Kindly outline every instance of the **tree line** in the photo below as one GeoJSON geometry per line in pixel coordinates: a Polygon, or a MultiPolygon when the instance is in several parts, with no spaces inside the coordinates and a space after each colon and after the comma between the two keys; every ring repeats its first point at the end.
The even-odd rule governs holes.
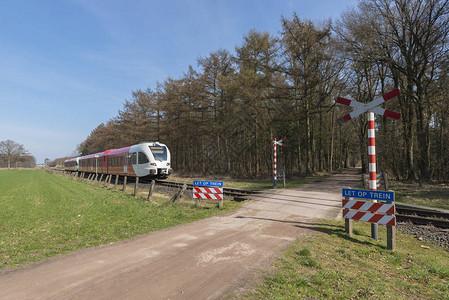
{"type": "Polygon", "coordinates": [[[25,149],[23,145],[15,142],[11,140],[7,140],[5,141],[0,141],[0,168],[6,168],[10,169],[11,167],[18,168],[34,168],[36,165],[36,161],[34,157],[25,149]]]}
{"type": "Polygon", "coordinates": [[[360,164],[366,173],[367,167],[367,119],[365,114],[340,126],[336,120],[349,112],[349,108],[334,102],[340,96],[366,103],[398,87],[402,94],[384,104],[384,108],[402,113],[402,119],[398,121],[382,117],[376,117],[377,168],[398,179],[447,181],[449,177],[449,76],[448,55],[449,1],[435,0],[364,0],[356,7],[345,12],[338,20],[317,22],[301,19],[296,14],[281,18],[280,31],[276,35],[254,29],[247,33],[234,52],[221,49],[199,59],[196,67],[190,66],[181,78],[168,78],[155,88],[134,91],[116,117],[94,129],[78,149],[83,155],[134,144],[143,141],[159,141],[167,144],[172,153],[172,166],[177,172],[223,174],[240,177],[269,177],[272,173],[273,151],[270,147],[270,140],[287,137],[286,146],[278,151],[278,168],[291,175],[308,175],[321,171],[330,171],[360,164]]]}

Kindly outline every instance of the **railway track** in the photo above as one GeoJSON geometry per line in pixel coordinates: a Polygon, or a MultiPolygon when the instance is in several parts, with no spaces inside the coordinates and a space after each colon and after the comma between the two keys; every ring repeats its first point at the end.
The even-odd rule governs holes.
{"type": "MultiPolygon", "coordinates": [[[[249,190],[233,188],[229,188],[223,187],[223,194],[225,195],[234,197],[235,202],[236,201],[241,201],[246,199],[241,198],[241,197],[259,192],[260,191],[253,190],[249,190]]],[[[156,184],[162,186],[174,188],[180,188],[185,184],[187,185],[187,189],[192,190],[193,188],[193,184],[187,183],[178,182],[163,180],[156,180],[156,184]]]]}
{"type": "Polygon", "coordinates": [[[449,228],[449,212],[435,209],[431,208],[419,207],[414,207],[402,204],[396,204],[396,218],[398,222],[410,222],[417,225],[432,225],[436,227],[443,228],[449,228]]]}
{"type": "MultiPolygon", "coordinates": [[[[396,203],[396,217],[398,222],[410,222],[417,225],[432,225],[441,228],[449,228],[449,212],[430,208],[421,207],[417,207],[396,203]]],[[[247,199],[243,196],[263,192],[258,190],[250,190],[231,188],[223,188],[223,193],[229,196],[233,196],[235,201],[242,201],[247,199]]],[[[181,188],[185,184],[187,185],[187,189],[193,189],[193,184],[162,180],[156,180],[157,185],[175,188],[181,188]]]]}
{"type": "MultiPolygon", "coordinates": [[[[398,222],[410,222],[416,225],[432,225],[439,228],[449,229],[449,211],[425,207],[418,207],[406,204],[396,203],[396,218],[398,222]]],[[[247,199],[245,196],[264,192],[260,190],[250,190],[234,188],[229,188],[223,187],[223,194],[232,197],[234,201],[243,201],[247,199]]],[[[163,180],[156,180],[156,185],[172,188],[182,188],[184,184],[187,185],[187,189],[192,190],[193,188],[193,184],[187,183],[163,180]]],[[[141,183],[145,184],[151,181],[143,179],[141,183]]],[[[56,171],[62,171],[61,169],[56,171]]]]}

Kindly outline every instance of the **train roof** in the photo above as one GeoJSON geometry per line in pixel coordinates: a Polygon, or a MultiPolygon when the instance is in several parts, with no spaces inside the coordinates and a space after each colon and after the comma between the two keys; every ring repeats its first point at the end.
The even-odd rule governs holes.
{"type": "Polygon", "coordinates": [[[107,155],[113,155],[125,153],[130,151],[128,150],[132,147],[130,146],[126,146],[128,147],[125,147],[117,149],[113,149],[107,153],[109,154],[107,155]]]}
{"type": "Polygon", "coordinates": [[[103,152],[95,153],[96,154],[91,154],[80,157],[78,158],[81,159],[88,159],[97,157],[101,157],[109,155],[115,155],[124,153],[129,152],[130,148],[133,147],[141,145],[156,146],[166,146],[165,144],[158,142],[141,142],[141,143],[134,145],[121,148],[117,149],[110,149],[103,152]]]}
{"type": "Polygon", "coordinates": [[[80,159],[78,158],[80,157],[76,157],[74,158],[70,158],[65,160],[64,163],[67,162],[74,160],[80,159]]]}

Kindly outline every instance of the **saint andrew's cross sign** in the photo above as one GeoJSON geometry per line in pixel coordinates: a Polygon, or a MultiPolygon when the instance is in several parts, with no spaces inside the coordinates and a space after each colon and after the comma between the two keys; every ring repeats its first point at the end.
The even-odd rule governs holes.
{"type": "MultiPolygon", "coordinates": [[[[380,107],[379,106],[383,103],[399,95],[400,93],[399,89],[395,89],[368,103],[362,103],[344,98],[338,97],[336,102],[345,105],[355,108],[356,109],[336,121],[341,124],[354,118],[366,112],[368,113],[368,148],[369,170],[369,184],[370,190],[377,190],[376,162],[375,147],[375,133],[374,114],[376,114],[395,119],[397,120],[401,118],[401,114],[396,112],[387,110],[380,107]]],[[[374,239],[378,240],[378,233],[377,224],[372,224],[371,230],[371,234],[374,239]]],[[[392,226],[387,226],[387,232],[391,233],[391,237],[395,234],[392,226]]],[[[393,242],[388,246],[394,248],[394,247],[393,242]]],[[[394,238],[390,239],[394,241],[394,238]]]]}
{"type": "Polygon", "coordinates": [[[340,124],[350,120],[362,114],[362,113],[370,111],[376,114],[398,120],[401,118],[401,114],[396,112],[384,109],[379,106],[383,103],[399,95],[400,93],[399,89],[395,89],[378,98],[377,98],[372,101],[368,103],[361,103],[354,100],[350,100],[342,97],[338,97],[336,102],[345,105],[355,108],[355,110],[339,119],[337,122],[340,124]]]}

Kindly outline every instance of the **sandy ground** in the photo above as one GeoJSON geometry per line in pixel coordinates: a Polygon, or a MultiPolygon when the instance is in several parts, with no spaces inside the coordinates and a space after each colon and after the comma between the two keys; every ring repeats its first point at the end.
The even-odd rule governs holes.
{"type": "Polygon", "coordinates": [[[33,264],[14,270],[2,270],[0,274],[0,299],[221,299],[247,291],[270,269],[273,261],[295,240],[305,235],[313,233],[316,225],[316,218],[337,218],[341,210],[341,187],[356,187],[360,177],[357,170],[348,170],[342,173],[337,173],[322,181],[309,184],[300,188],[285,190],[273,190],[251,197],[255,200],[248,203],[241,209],[228,215],[215,217],[140,236],[126,241],[74,252],[68,255],[33,264]]]}

